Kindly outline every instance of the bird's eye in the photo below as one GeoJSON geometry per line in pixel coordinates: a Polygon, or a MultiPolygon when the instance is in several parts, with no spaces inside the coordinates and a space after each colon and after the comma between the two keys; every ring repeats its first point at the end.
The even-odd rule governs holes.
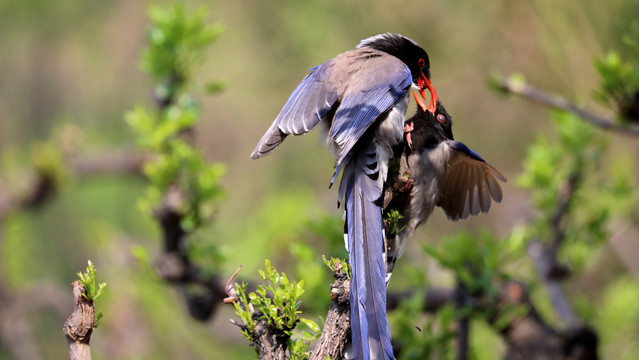
{"type": "Polygon", "coordinates": [[[418,66],[420,67],[424,67],[425,65],[425,60],[422,58],[421,57],[418,61],[418,66]]]}
{"type": "Polygon", "coordinates": [[[444,123],[445,121],[445,116],[442,114],[438,114],[436,118],[437,118],[437,119],[440,123],[444,123]]]}

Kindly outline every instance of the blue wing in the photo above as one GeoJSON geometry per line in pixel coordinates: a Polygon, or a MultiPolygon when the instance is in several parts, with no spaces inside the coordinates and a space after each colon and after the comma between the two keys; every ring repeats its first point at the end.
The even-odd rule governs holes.
{"type": "Polygon", "coordinates": [[[460,142],[450,140],[445,143],[453,150],[446,171],[439,185],[438,205],[442,208],[450,219],[455,221],[466,218],[471,215],[477,215],[481,212],[487,213],[491,206],[491,199],[500,203],[502,199],[502,191],[498,181],[506,182],[506,178],[497,170],[489,164],[475,152],[460,142]]]}
{"type": "Polygon", "coordinates": [[[360,89],[354,89],[345,94],[331,126],[330,135],[338,146],[338,152],[336,156],[336,166],[341,163],[355,144],[379,116],[391,110],[405,95],[412,82],[410,71],[407,66],[400,62],[396,65],[394,70],[381,71],[374,76],[364,80],[360,85],[360,89]]]}
{"type": "Polygon", "coordinates": [[[253,151],[251,158],[260,158],[275,148],[289,135],[299,135],[307,132],[317,125],[326,115],[337,100],[338,93],[326,80],[328,66],[324,63],[313,68],[292,93],[279,114],[253,151]]]}

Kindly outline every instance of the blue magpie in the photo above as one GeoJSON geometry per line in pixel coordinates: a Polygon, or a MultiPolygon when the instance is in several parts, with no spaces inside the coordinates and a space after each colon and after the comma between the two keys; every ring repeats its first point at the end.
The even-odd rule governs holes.
{"type": "Polygon", "coordinates": [[[351,327],[354,359],[394,359],[390,331],[386,313],[386,249],[383,226],[382,211],[384,183],[387,177],[389,159],[394,155],[393,148],[403,141],[405,115],[412,87],[414,96],[422,111],[434,113],[437,95],[430,81],[430,63],[427,53],[414,41],[401,35],[385,33],[362,40],[356,49],[345,52],[313,68],[292,93],[279,114],[253,151],[251,158],[260,158],[278,146],[287,136],[304,134],[321,122],[328,147],[335,157],[335,170],[331,183],[342,173],[337,204],[344,198],[345,212],[345,238],[352,272],[350,287],[351,327]],[[426,90],[430,91],[430,104],[425,105],[426,90]]]}

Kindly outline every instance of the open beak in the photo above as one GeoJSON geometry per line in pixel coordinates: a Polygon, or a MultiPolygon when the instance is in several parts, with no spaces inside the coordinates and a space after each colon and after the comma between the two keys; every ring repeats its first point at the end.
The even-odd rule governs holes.
{"type": "Polygon", "coordinates": [[[414,97],[419,106],[425,111],[427,111],[434,115],[436,110],[436,106],[438,99],[437,94],[429,79],[422,73],[418,79],[418,89],[420,97],[415,90],[413,93],[414,97]],[[426,88],[430,93],[430,101],[429,106],[426,106],[425,99],[426,99],[425,90],[426,88]]]}

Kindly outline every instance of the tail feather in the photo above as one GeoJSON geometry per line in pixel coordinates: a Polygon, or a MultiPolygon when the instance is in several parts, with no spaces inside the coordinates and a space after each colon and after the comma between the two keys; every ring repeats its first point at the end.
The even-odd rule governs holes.
{"type": "Polygon", "coordinates": [[[353,167],[347,165],[342,183],[345,189],[346,222],[349,256],[352,271],[350,299],[351,309],[351,327],[355,359],[393,359],[390,330],[386,313],[386,284],[385,280],[386,266],[384,255],[384,245],[381,207],[375,203],[376,191],[373,184],[378,182],[358,166],[353,167]]]}

